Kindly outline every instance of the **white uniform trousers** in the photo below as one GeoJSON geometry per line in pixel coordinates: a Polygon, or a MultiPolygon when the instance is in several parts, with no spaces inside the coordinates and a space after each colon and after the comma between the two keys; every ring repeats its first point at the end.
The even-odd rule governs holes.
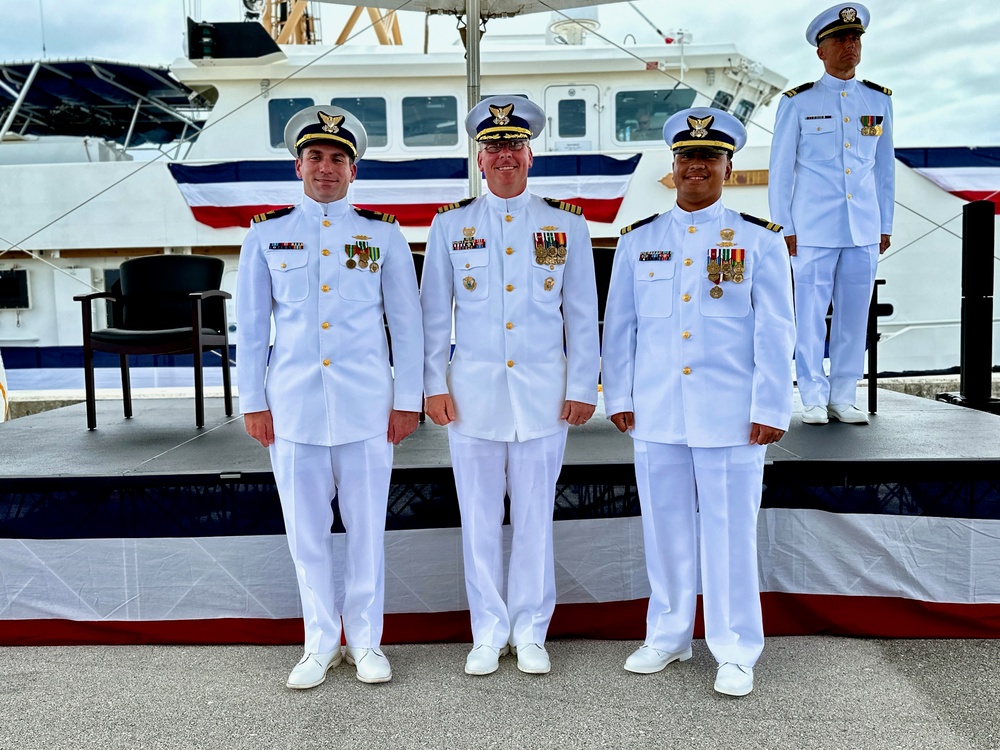
{"type": "Polygon", "coordinates": [[[761,501],[765,447],[753,445],[715,448],[700,448],[635,440],[635,469],[640,500],[647,570],[651,591],[647,615],[646,643],[661,651],[678,652],[691,646],[698,590],[698,538],[700,529],[700,559],[706,643],[717,661],[753,666],[761,654],[764,642],[759,587],[757,552],[757,517],[761,501]]]}
{"type": "Polygon", "coordinates": [[[567,433],[565,428],[555,434],[522,442],[503,442],[470,437],[449,429],[450,450],[461,516],[464,569],[474,643],[499,649],[508,644],[544,643],[556,600],[552,533],[555,487],[562,463],[567,433]],[[513,531],[508,575],[506,604],[503,593],[503,524],[505,491],[510,498],[510,518],[513,531]]]}
{"type": "Polygon", "coordinates": [[[835,248],[798,246],[797,256],[791,256],[797,332],[795,350],[795,360],[798,389],[804,406],[825,406],[829,404],[855,404],[857,382],[863,375],[868,315],[878,262],[878,245],[835,248]],[[826,314],[832,300],[833,304],[829,349],[830,375],[827,379],[823,365],[826,334],[826,314]]]}
{"type": "Polygon", "coordinates": [[[339,493],[339,507],[346,534],[343,579],[343,624],[348,646],[371,649],[380,645],[383,623],[384,593],[384,538],[389,484],[392,465],[393,447],[383,435],[368,440],[334,446],[303,444],[276,438],[270,449],[272,467],[280,498],[289,548],[296,572],[305,626],[305,652],[320,653],[332,651],[341,646],[341,613],[337,610],[332,527],[333,520],[332,498],[339,493]]]}

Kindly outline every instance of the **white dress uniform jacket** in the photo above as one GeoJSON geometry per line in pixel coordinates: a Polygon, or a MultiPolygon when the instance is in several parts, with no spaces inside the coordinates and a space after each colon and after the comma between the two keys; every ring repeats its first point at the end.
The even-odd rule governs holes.
{"type": "Polygon", "coordinates": [[[425,336],[424,388],[427,396],[451,393],[458,418],[450,427],[466,436],[499,441],[523,441],[552,435],[564,428],[560,416],[565,399],[596,405],[599,367],[599,345],[593,252],[586,222],[582,216],[554,206],[526,191],[513,199],[503,199],[489,193],[464,205],[437,214],[429,232],[421,291],[425,336]],[[565,258],[545,263],[534,245],[565,241],[565,258]],[[449,368],[453,303],[456,349],[449,368]]]}
{"type": "Polygon", "coordinates": [[[301,203],[289,213],[252,224],[241,249],[237,294],[238,381],[241,413],[271,410],[276,436],[293,442],[332,446],[365,440],[387,432],[389,410],[420,411],[422,400],[422,338],[420,306],[411,251],[396,224],[362,216],[345,200],[323,205],[304,195],[301,203]],[[348,267],[346,247],[366,243],[379,269],[348,267]],[[395,378],[390,367],[383,315],[387,318],[392,337],[395,378]],[[268,363],[269,325],[273,314],[275,330],[274,346],[268,363]]]}
{"type": "Polygon", "coordinates": [[[841,80],[825,73],[818,82],[786,92],[779,102],[770,157],[769,182],[769,204],[772,221],[783,225],[784,236],[796,235],[798,246],[845,248],[879,244],[881,234],[892,235],[895,162],[892,135],[892,100],[880,87],[872,88],[857,79],[841,80]]]}
{"type": "Polygon", "coordinates": [[[747,445],[751,422],[786,430],[792,410],[791,356],[795,334],[788,253],[779,234],[724,207],[721,201],[693,213],[676,207],[620,237],[614,262],[604,323],[602,378],[606,413],[634,412],[634,438],[648,442],[684,444],[694,448],[747,445]],[[714,298],[706,269],[709,249],[718,248],[726,236],[734,248],[746,250],[743,282],[721,281],[722,297],[714,298]]]}

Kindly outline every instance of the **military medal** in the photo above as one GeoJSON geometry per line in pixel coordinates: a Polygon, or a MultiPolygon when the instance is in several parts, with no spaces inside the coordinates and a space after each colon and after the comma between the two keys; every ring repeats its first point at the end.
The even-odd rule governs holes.
{"type": "Polygon", "coordinates": [[[745,265],[745,248],[732,248],[733,270],[733,281],[736,283],[741,283],[744,281],[745,265]]]}
{"type": "Polygon", "coordinates": [[[351,269],[355,268],[357,264],[355,260],[353,258],[349,258],[347,259],[346,264],[347,268],[351,269]]]}
{"type": "Polygon", "coordinates": [[[720,280],[721,267],[718,261],[718,249],[712,247],[708,252],[706,270],[709,279],[716,283],[720,280]]]}
{"type": "Polygon", "coordinates": [[[555,285],[555,281],[553,277],[547,277],[544,282],[544,289],[547,291],[551,291],[555,285]]]}
{"type": "Polygon", "coordinates": [[[868,115],[864,115],[859,118],[862,126],[861,131],[861,135],[866,136],[880,136],[883,132],[881,124],[883,120],[883,116],[868,115]]]}
{"type": "Polygon", "coordinates": [[[720,251],[722,255],[721,266],[722,277],[724,281],[731,281],[733,277],[732,263],[731,250],[728,248],[724,248],[720,251]]]}
{"type": "Polygon", "coordinates": [[[463,278],[463,285],[466,290],[471,291],[476,290],[477,282],[472,276],[468,276],[463,278]]]}
{"type": "Polygon", "coordinates": [[[535,255],[535,263],[539,265],[548,265],[552,271],[555,265],[565,265],[567,253],[567,233],[556,231],[556,227],[547,226],[534,233],[535,255]]]}
{"type": "Polygon", "coordinates": [[[369,270],[370,272],[375,273],[379,270],[379,264],[376,262],[372,262],[370,265],[369,270]]]}
{"type": "Polygon", "coordinates": [[[717,284],[711,288],[709,292],[710,296],[714,299],[718,299],[722,297],[724,293],[722,287],[717,284]]]}

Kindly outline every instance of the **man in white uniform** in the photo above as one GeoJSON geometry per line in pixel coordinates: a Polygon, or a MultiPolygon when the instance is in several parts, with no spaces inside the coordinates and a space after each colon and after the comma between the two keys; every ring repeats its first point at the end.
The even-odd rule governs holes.
{"type": "Polygon", "coordinates": [[[532,102],[520,97],[489,97],[471,110],[465,122],[469,135],[481,145],[477,159],[489,189],[485,195],[440,208],[429,232],[421,292],[425,329],[425,411],[436,424],[449,426],[449,442],[462,520],[463,554],[474,644],[464,671],[481,676],[497,670],[499,657],[514,646],[520,671],[539,674],[551,670],[544,643],[556,600],[552,531],[555,486],[562,462],[568,425],[581,425],[591,417],[597,400],[599,350],[595,272],[588,228],[579,207],[531,195],[526,187],[533,156],[529,143],[544,127],[544,112],[532,102]],[[505,491],[509,498],[513,535],[505,601],[502,534],[505,491]],[[455,351],[448,365],[454,307],[455,351]]]}
{"type": "Polygon", "coordinates": [[[391,678],[391,668],[380,648],[383,617],[384,569],[384,532],[393,448],[416,428],[421,404],[423,347],[418,290],[411,252],[392,216],[353,208],[345,198],[367,144],[365,129],[355,117],[341,108],[323,106],[306,109],[293,116],[285,128],[285,143],[292,155],[305,192],[299,205],[256,216],[241,250],[237,295],[238,385],[247,432],[269,449],[300,593],[305,630],[305,654],[288,677],[288,688],[309,688],[318,685],[341,660],[341,615],[347,644],[346,657],[362,682],[385,682],[391,678]],[[331,502],[336,495],[346,533],[346,557],[342,613],[336,605],[331,502]],[[383,321],[383,312],[391,329],[394,378],[383,321]],[[268,357],[270,320],[274,319],[274,346],[268,357]]]}
{"type": "Polygon", "coordinates": [[[753,690],[753,668],[764,646],[756,548],[756,522],[761,500],[765,446],[780,439],[788,425],[792,408],[791,355],[795,336],[788,256],[775,224],[724,208],[721,199],[723,182],[732,172],[732,154],[745,144],[746,132],[739,120],[718,109],[696,108],[675,113],[663,126],[664,139],[673,147],[676,206],[624,229],[615,256],[605,316],[602,369],[605,406],[613,424],[634,437],[636,479],[640,499],[650,596],[644,645],[627,658],[625,669],[638,673],[656,673],[672,662],[689,660],[700,574],[707,645],[718,662],[715,690],[738,697],[753,690]]]}
{"type": "Polygon", "coordinates": [[[797,382],[807,424],[826,424],[829,418],[852,424],[868,424],[868,414],[855,406],[857,382],[863,374],[868,313],[879,256],[890,246],[894,203],[894,168],[891,92],[880,85],[854,78],[861,52],[861,37],[869,21],[869,11],[855,2],[831,7],[815,18],[805,34],[827,71],[819,81],[788,90],[779,102],[770,159],[769,201],[772,218],[783,226],[795,284],[795,304],[798,335],[795,352],[797,382]],[[826,337],[826,314],[832,300],[833,312],[829,335],[829,378],[823,368],[826,337]]]}

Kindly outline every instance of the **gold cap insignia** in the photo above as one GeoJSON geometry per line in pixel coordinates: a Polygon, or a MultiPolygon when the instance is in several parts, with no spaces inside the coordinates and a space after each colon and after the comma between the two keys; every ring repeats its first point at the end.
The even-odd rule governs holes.
{"type": "Polygon", "coordinates": [[[499,106],[489,105],[489,110],[494,116],[493,124],[500,126],[506,125],[510,122],[509,117],[514,107],[513,103],[502,107],[499,106]]]}
{"type": "Polygon", "coordinates": [[[728,241],[732,241],[734,237],[735,233],[733,229],[729,228],[725,228],[720,231],[720,235],[723,240],[728,241]]]}
{"type": "Polygon", "coordinates": [[[475,227],[464,227],[462,231],[464,237],[469,238],[474,237],[475,231],[475,227]]]}
{"type": "Polygon", "coordinates": [[[365,241],[371,239],[369,236],[361,235],[351,237],[354,239],[365,241]]]}
{"type": "Polygon", "coordinates": [[[321,111],[318,114],[320,120],[323,124],[322,127],[323,131],[332,134],[338,133],[340,129],[339,126],[344,122],[345,118],[343,115],[329,115],[321,111]]]}
{"type": "Polygon", "coordinates": [[[846,23],[852,23],[856,20],[857,16],[857,10],[851,7],[846,7],[841,10],[839,15],[841,20],[846,23]]]}
{"type": "Polygon", "coordinates": [[[690,135],[696,138],[705,138],[708,134],[708,129],[714,121],[715,117],[711,115],[701,119],[690,116],[687,119],[688,124],[691,128],[690,135]]]}

